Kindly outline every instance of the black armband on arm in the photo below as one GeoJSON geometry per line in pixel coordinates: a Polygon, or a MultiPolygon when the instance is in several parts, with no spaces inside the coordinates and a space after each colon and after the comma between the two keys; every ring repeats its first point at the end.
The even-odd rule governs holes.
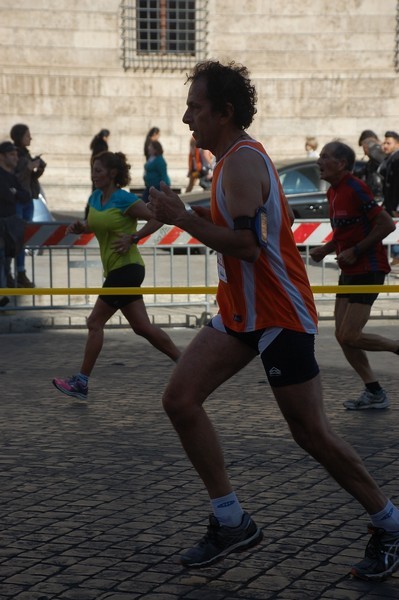
{"type": "Polygon", "coordinates": [[[255,234],[257,238],[260,245],[266,247],[267,243],[267,215],[266,210],[262,205],[257,211],[255,217],[241,216],[234,219],[234,230],[238,230],[247,229],[252,230],[255,234]]]}
{"type": "Polygon", "coordinates": [[[255,218],[253,218],[246,216],[241,216],[234,219],[234,230],[238,230],[249,229],[253,231],[255,231],[255,218]]]}

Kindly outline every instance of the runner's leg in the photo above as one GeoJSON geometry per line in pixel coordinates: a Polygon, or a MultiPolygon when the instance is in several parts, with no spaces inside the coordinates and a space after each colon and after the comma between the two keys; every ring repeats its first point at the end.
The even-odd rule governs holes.
{"type": "Polygon", "coordinates": [[[110,306],[104,302],[101,298],[97,298],[95,305],[87,320],[88,334],[85,348],[83,361],[81,367],[80,372],[86,376],[90,376],[103,345],[104,335],[104,327],[107,322],[115,313],[117,309],[110,306]]]}
{"type": "Polygon", "coordinates": [[[165,354],[175,361],[179,359],[181,352],[175,345],[169,336],[160,328],[152,324],[150,320],[143,300],[139,298],[130,303],[121,309],[121,311],[136,334],[145,338],[157,349],[165,354]]]}
{"type": "Polygon", "coordinates": [[[343,488],[353,496],[365,509],[370,514],[378,513],[386,506],[387,499],[366,469],[362,461],[352,447],[332,431],[323,407],[321,382],[319,374],[316,377],[304,383],[276,388],[273,391],[281,411],[285,418],[296,442],[322,465],[338,483],[343,488]]]}
{"type": "Polygon", "coordinates": [[[206,399],[212,392],[246,365],[256,356],[256,352],[235,338],[210,327],[204,327],[185,350],[173,372],[163,398],[164,407],[179,436],[184,449],[205,485],[211,498],[218,498],[229,494],[232,490],[225,468],[222,450],[215,430],[202,405],[206,399]]]}

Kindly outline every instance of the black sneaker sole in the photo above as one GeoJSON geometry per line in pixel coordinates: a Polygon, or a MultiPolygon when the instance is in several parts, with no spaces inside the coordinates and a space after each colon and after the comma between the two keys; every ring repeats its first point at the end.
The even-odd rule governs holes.
{"type": "Polygon", "coordinates": [[[254,534],[249,538],[242,541],[223,550],[217,555],[212,557],[212,558],[202,562],[191,562],[190,559],[185,560],[185,558],[181,557],[180,561],[183,566],[187,568],[202,568],[210,566],[222,560],[230,554],[242,552],[247,550],[253,547],[259,543],[263,538],[263,533],[261,529],[257,528],[254,534]]]}
{"type": "Polygon", "coordinates": [[[371,574],[359,572],[354,566],[351,570],[349,574],[356,578],[364,581],[375,582],[380,582],[384,581],[390,577],[394,572],[396,572],[399,567],[399,560],[391,568],[385,571],[383,573],[371,574]]]}
{"type": "Polygon", "coordinates": [[[387,402],[382,402],[379,404],[375,403],[371,405],[364,406],[358,407],[349,407],[344,404],[342,405],[348,410],[356,411],[363,410],[370,410],[375,409],[382,410],[388,408],[389,408],[390,404],[389,401],[387,402]]]}
{"type": "Polygon", "coordinates": [[[396,553],[396,558],[392,565],[384,571],[381,571],[377,573],[367,572],[366,570],[362,570],[361,564],[353,565],[350,574],[354,577],[367,581],[371,581],[378,582],[386,580],[390,576],[399,569],[399,557],[396,553]]]}

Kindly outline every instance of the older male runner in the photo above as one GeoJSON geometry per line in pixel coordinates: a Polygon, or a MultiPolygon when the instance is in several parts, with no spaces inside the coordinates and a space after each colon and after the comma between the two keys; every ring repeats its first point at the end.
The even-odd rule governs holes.
{"type": "MultiPolygon", "coordinates": [[[[189,213],[180,199],[168,186],[161,184],[161,191],[151,189],[149,206],[157,220],[179,226],[217,252],[219,274],[218,301],[220,312],[197,335],[183,354],[173,373],[163,397],[164,406],[187,454],[207,489],[213,510],[207,532],[198,544],[184,553],[181,560],[186,567],[203,567],[211,565],[230,553],[246,549],[258,543],[262,536],[261,530],[241,507],[227,475],[221,447],[214,428],[202,405],[208,396],[259,354],[275,397],[297,443],[319,461],[344,489],[361,503],[371,517],[373,534],[366,551],[366,558],[351,569],[354,575],[367,579],[382,580],[399,567],[399,512],[383,494],[351,447],[332,432],[323,408],[319,370],[314,354],[314,336],[316,332],[316,312],[307,276],[292,235],[290,215],[275,168],[263,147],[246,133],[255,113],[256,93],[245,67],[233,64],[223,65],[215,60],[197,65],[188,79],[190,83],[184,121],[189,127],[198,145],[211,151],[216,156],[210,212],[203,208],[189,213]]],[[[243,402],[250,402],[242,389],[243,402]]]]}
{"type": "MultiPolygon", "coordinates": [[[[396,228],[391,216],[374,200],[372,192],[364,182],[352,175],[355,158],[355,152],[349,146],[339,141],[333,141],[322,148],[318,161],[321,177],[332,184],[327,193],[329,203],[333,237],[329,242],[311,250],[310,254],[316,262],[321,261],[328,253],[335,252],[340,270],[339,285],[382,285],[390,268],[387,257],[387,252],[381,241],[396,228]]],[[[347,359],[364,383],[364,389],[358,398],[345,400],[343,404],[348,410],[383,409],[389,407],[389,400],[386,392],[381,386],[370,365],[366,351],[386,351],[399,354],[399,341],[363,332],[371,313],[371,308],[379,293],[340,293],[336,295],[335,310],[336,337],[347,359]]]]}

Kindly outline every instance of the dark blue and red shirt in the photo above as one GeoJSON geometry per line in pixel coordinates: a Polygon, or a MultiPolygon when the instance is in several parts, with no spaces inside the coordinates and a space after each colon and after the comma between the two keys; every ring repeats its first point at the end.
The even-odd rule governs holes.
{"type": "MultiPolygon", "coordinates": [[[[383,209],[375,200],[369,187],[361,180],[349,173],[334,187],[330,187],[327,192],[327,196],[329,203],[331,225],[333,230],[333,239],[337,255],[341,252],[358,244],[369,234],[373,227],[373,221],[383,209]]],[[[347,274],[359,274],[380,271],[386,273],[390,272],[386,249],[380,241],[371,247],[368,251],[359,255],[355,265],[345,265],[342,271],[347,274]]]]}

